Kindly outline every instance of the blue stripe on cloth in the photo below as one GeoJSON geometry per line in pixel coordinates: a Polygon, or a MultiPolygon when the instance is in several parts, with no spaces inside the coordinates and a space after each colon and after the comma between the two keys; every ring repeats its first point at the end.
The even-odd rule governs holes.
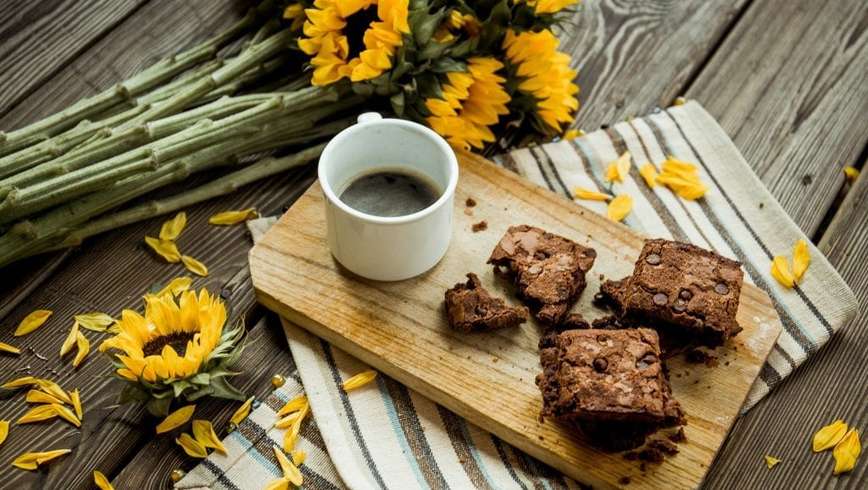
{"type": "Polygon", "coordinates": [[[405,458],[413,471],[415,477],[421,488],[426,488],[428,485],[421,472],[418,461],[414,457],[408,441],[399,421],[396,407],[392,398],[389,394],[385,385],[385,382],[382,376],[378,376],[376,380],[380,394],[382,399],[394,433],[404,454],[405,458]]]}

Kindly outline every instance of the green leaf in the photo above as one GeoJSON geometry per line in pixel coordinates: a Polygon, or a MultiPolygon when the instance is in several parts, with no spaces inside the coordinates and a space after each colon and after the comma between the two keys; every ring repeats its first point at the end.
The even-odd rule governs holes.
{"type": "Polygon", "coordinates": [[[186,390],[193,387],[191,383],[185,380],[180,380],[172,383],[173,395],[175,398],[179,398],[183,393],[186,390]]]}
{"type": "Polygon", "coordinates": [[[464,62],[456,60],[452,58],[445,57],[436,60],[432,63],[431,70],[436,73],[463,72],[467,72],[467,66],[464,62]]]}
{"type": "Polygon", "coordinates": [[[168,415],[170,406],[173,399],[171,398],[165,398],[161,399],[152,399],[148,401],[145,405],[146,410],[155,417],[162,418],[166,417],[168,415]]]}
{"type": "Polygon", "coordinates": [[[434,33],[441,23],[446,15],[446,9],[441,9],[434,13],[430,13],[425,9],[413,12],[408,20],[411,24],[411,30],[417,45],[422,46],[428,46],[434,33]]]}
{"type": "MultiPolygon", "coordinates": [[[[187,400],[192,402],[197,400],[202,397],[210,395],[214,393],[214,388],[210,385],[200,388],[200,389],[187,394],[186,397],[187,400]]],[[[217,379],[222,379],[221,377],[217,379]]]]}
{"type": "Polygon", "coordinates": [[[123,404],[135,401],[136,402],[145,402],[150,398],[147,392],[141,388],[138,384],[128,382],[125,385],[120,394],[119,403],[123,404]]]}
{"type": "Polygon", "coordinates": [[[229,383],[226,377],[221,377],[213,380],[210,387],[213,388],[213,396],[215,397],[242,401],[247,399],[247,396],[229,383]]]}
{"type": "Polygon", "coordinates": [[[208,385],[211,380],[211,375],[206,372],[197,374],[191,378],[189,378],[189,382],[193,384],[200,385],[208,385]]]}
{"type": "Polygon", "coordinates": [[[405,96],[403,92],[399,92],[390,98],[390,103],[394,112],[397,116],[402,117],[404,112],[405,104],[405,96]]]}

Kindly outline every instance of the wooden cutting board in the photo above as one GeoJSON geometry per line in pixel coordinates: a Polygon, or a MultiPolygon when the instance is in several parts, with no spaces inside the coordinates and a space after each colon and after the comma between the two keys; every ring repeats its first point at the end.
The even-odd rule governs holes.
{"type": "Polygon", "coordinates": [[[579,436],[551,421],[539,423],[541,397],[533,380],[540,370],[537,346],[540,328],[532,321],[514,329],[487,334],[461,334],[448,329],[443,308],[444,290],[465,279],[466,272],[476,272],[492,293],[516,303],[503,280],[495,278],[485,260],[510,224],[531,224],[572,239],[597,251],[597,261],[588,276],[588,286],[576,307],[588,320],[604,315],[589,303],[599,286],[601,276],[618,279],[630,273],[644,237],[475,156],[463,155],[456,200],[454,235],[446,256],[435,268],[420,277],[396,283],[381,283],[355,277],[340,268],[327,250],[323,196],[317,183],[311,186],[250,252],[251,276],[260,302],[275,312],[573,478],[596,488],[618,487],[620,478],[630,476],[630,488],[692,488],[699,485],[731,426],[751,386],[781,330],[781,323],[766,293],[747,283],[742,290],[737,320],[744,329],[731,344],[718,350],[718,365],[688,364],[681,356],[669,362],[673,392],[687,413],[686,442],[679,444],[680,453],[660,464],[648,464],[645,472],[622,455],[596,451],[579,436]],[[470,225],[485,219],[489,225],[486,231],[472,233],[470,225]],[[463,202],[470,196],[478,203],[470,215],[463,202]]]}

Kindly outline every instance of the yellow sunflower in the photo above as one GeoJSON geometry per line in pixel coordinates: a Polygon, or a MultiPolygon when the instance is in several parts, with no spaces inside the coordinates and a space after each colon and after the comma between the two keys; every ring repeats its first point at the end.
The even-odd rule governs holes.
{"type": "Polygon", "coordinates": [[[451,10],[449,15],[441,24],[435,32],[432,38],[437,42],[443,44],[455,40],[459,33],[463,31],[470,37],[474,37],[478,36],[481,29],[481,25],[478,19],[474,16],[470,14],[463,14],[456,10],[451,10]]]}
{"type": "Polygon", "coordinates": [[[225,377],[235,374],[225,368],[240,356],[242,328],[224,331],[227,315],[225,304],[203,288],[198,294],[191,290],[180,292],[177,298],[170,292],[159,295],[146,295],[144,316],[132,310],[124,310],[116,326],[120,333],[102,342],[99,351],[115,350],[113,357],[117,376],[135,385],[139,401],[164,400],[154,412],[161,413],[167,408],[172,398],[184,398],[192,400],[205,395],[236,399],[244,396],[225,382],[225,377]]]}
{"type": "Polygon", "coordinates": [[[519,91],[533,96],[536,100],[536,114],[554,134],[562,134],[563,126],[572,122],[579,105],[577,95],[580,88],[573,82],[577,73],[569,67],[570,57],[566,54],[558,51],[559,40],[549,29],[538,32],[523,32],[518,34],[508,29],[504,41],[507,59],[516,67],[516,74],[521,81],[518,87],[519,91]]]}
{"type": "Polygon", "coordinates": [[[306,18],[303,5],[299,3],[293,3],[286,7],[283,13],[283,18],[291,21],[290,30],[297,31],[302,28],[306,18]]]}
{"type": "Polygon", "coordinates": [[[307,17],[303,27],[305,38],[298,40],[299,48],[311,57],[311,64],[314,68],[312,83],[318,86],[328,85],[346,77],[354,82],[373,79],[390,69],[396,51],[403,43],[402,35],[410,32],[408,21],[408,0],[315,0],[314,7],[304,10],[307,17]]]}
{"type": "Polygon", "coordinates": [[[507,104],[511,98],[504,88],[505,78],[497,74],[504,66],[501,62],[493,58],[475,57],[467,60],[467,72],[451,72],[446,75],[447,81],[442,87],[443,98],[429,98],[424,101],[430,116],[425,119],[429,126],[449,141],[452,146],[463,149],[476,148],[481,149],[485,142],[495,142],[495,137],[490,127],[498,122],[501,115],[508,114],[507,104]]]}
{"type": "MultiPolygon", "coordinates": [[[[535,8],[535,14],[551,14],[556,13],[569,6],[571,6],[579,3],[579,0],[525,0],[525,3],[535,8]]],[[[516,3],[517,3],[522,0],[517,0],[516,3]]]]}

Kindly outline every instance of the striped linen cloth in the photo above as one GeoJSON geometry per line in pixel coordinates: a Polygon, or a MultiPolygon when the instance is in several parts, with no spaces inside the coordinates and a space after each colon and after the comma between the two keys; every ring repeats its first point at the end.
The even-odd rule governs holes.
{"type": "MultiPolygon", "coordinates": [[[[691,242],[742,262],[746,280],[769,292],[785,328],[747,398],[745,410],[750,408],[854,316],[857,306],[854,294],[818,250],[811,245],[812,263],[799,286],[791,290],[780,287],[769,274],[773,255],[789,255],[796,240],[806,237],[773,198],[714,119],[698,103],[690,102],[574,139],[511,152],[495,158],[495,162],[571,200],[575,187],[632,195],[635,205],[625,224],[647,235],[691,242]],[[685,202],[661,186],[647,188],[637,169],[649,161],[658,167],[668,155],[697,164],[702,180],[710,189],[703,199],[685,202]],[[609,188],[603,181],[604,168],[626,150],[630,150],[633,165],[628,179],[609,188]]],[[[246,423],[228,438],[229,456],[213,454],[179,483],[178,488],[260,488],[279,474],[270,447],[281,435],[267,429],[274,420],[275,407],[301,390],[300,379],[311,402],[314,421],[305,425],[301,447],[318,456],[305,462],[306,487],[315,488],[402,488],[561,489],[578,488],[578,484],[389,378],[379,377],[374,385],[346,394],[339,388],[342,380],[367,368],[357,360],[291,324],[284,322],[286,336],[298,369],[290,382],[257,408],[246,423]]],[[[255,236],[260,236],[273,220],[250,223],[255,236]]],[[[605,214],[605,203],[581,201],[581,205],[605,214]]]]}

